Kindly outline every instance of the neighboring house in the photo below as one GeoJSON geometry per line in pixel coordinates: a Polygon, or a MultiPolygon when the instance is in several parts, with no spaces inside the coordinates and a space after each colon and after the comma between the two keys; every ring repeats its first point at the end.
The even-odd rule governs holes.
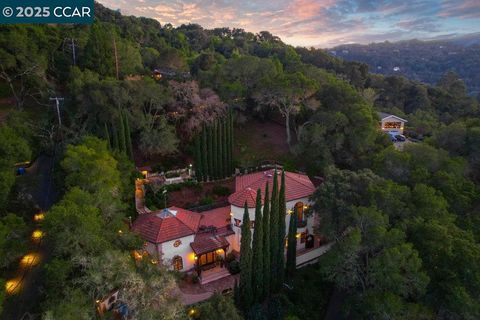
{"type": "MultiPolygon", "coordinates": [[[[155,212],[140,214],[132,226],[132,230],[140,235],[146,242],[145,248],[151,256],[178,271],[190,271],[195,270],[200,274],[210,269],[216,269],[223,268],[223,261],[228,253],[233,252],[237,257],[240,251],[241,229],[244,211],[244,203],[247,203],[251,224],[252,234],[255,227],[255,212],[256,192],[259,187],[262,193],[262,209],[265,195],[265,187],[268,182],[270,192],[272,188],[274,170],[263,171],[236,177],[235,186],[235,192],[229,196],[229,206],[198,213],[175,207],[170,208],[155,212]]],[[[298,214],[297,245],[297,265],[303,265],[316,260],[326,249],[322,246],[322,238],[314,234],[314,215],[306,216],[305,211],[310,205],[309,198],[316,188],[306,175],[297,173],[285,172],[286,200],[287,213],[285,219],[285,234],[287,236],[290,218],[289,213],[296,209],[298,214]]],[[[280,173],[278,183],[280,188],[280,173]]]]}
{"type": "Polygon", "coordinates": [[[390,134],[403,134],[405,123],[409,122],[408,121],[395,115],[381,112],[377,112],[380,118],[381,127],[382,131],[386,132],[390,134]]]}

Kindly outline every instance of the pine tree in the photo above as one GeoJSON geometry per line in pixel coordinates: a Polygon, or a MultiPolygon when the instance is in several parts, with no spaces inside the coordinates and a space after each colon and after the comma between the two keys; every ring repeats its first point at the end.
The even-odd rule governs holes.
{"type": "Polygon", "coordinates": [[[296,236],[297,232],[297,213],[295,209],[290,216],[289,226],[288,239],[287,256],[286,269],[286,273],[290,278],[294,275],[296,268],[296,252],[297,240],[296,236]]]}
{"type": "Polygon", "coordinates": [[[194,142],[195,148],[195,175],[197,179],[197,181],[203,181],[203,167],[201,149],[201,136],[197,135],[194,142]]]}
{"type": "Polygon", "coordinates": [[[213,125],[208,126],[208,165],[209,169],[208,172],[209,180],[214,180],[214,156],[213,140],[214,142],[213,135],[213,125]]]}
{"type": "Polygon", "coordinates": [[[254,225],[254,230],[252,246],[253,255],[252,260],[252,285],[254,300],[254,302],[259,303],[262,301],[263,295],[263,284],[264,286],[263,273],[264,270],[263,265],[263,225],[262,214],[261,191],[260,187],[257,191],[256,200],[255,218],[254,225]]]}
{"type": "Polygon", "coordinates": [[[119,118],[119,129],[118,133],[119,141],[119,151],[122,153],[126,153],[126,150],[125,127],[122,114],[122,110],[121,112],[120,110],[118,120],[119,118]]]}
{"type": "Polygon", "coordinates": [[[241,229],[241,237],[240,260],[240,304],[243,310],[247,310],[251,305],[253,300],[252,289],[252,260],[251,237],[250,221],[247,203],[245,201],[243,219],[241,229]]]}
{"type": "Polygon", "coordinates": [[[278,265],[278,222],[278,181],[277,172],[275,169],[274,173],[272,191],[271,197],[270,218],[270,243],[271,277],[271,281],[270,290],[272,294],[278,291],[278,287],[277,278],[279,272],[278,265]]]}
{"type": "Polygon", "coordinates": [[[265,189],[264,205],[263,210],[263,261],[263,291],[264,297],[268,296],[270,292],[271,266],[271,258],[270,245],[270,203],[269,196],[270,198],[269,189],[269,185],[267,181],[265,189]]]}
{"type": "Polygon", "coordinates": [[[132,144],[130,127],[127,113],[125,111],[124,114],[125,129],[126,141],[126,149],[128,157],[133,160],[133,148],[132,144]]]}
{"type": "Polygon", "coordinates": [[[285,222],[286,208],[286,199],[285,195],[286,191],[285,186],[285,172],[283,169],[281,179],[281,184],[278,201],[278,245],[277,260],[277,278],[278,282],[277,287],[279,290],[284,282],[284,278],[285,272],[284,270],[285,266],[285,246],[286,226],[285,222]]]}
{"type": "Polygon", "coordinates": [[[217,153],[218,171],[218,175],[219,179],[224,178],[223,173],[223,154],[224,150],[222,140],[223,142],[222,132],[223,122],[222,120],[218,120],[217,125],[217,142],[218,148],[217,153]]]}
{"type": "Polygon", "coordinates": [[[105,133],[104,131],[105,138],[107,142],[108,146],[108,147],[111,151],[112,146],[111,143],[110,135],[107,123],[105,121],[104,126],[105,133]]]}
{"type": "Polygon", "coordinates": [[[207,181],[207,177],[209,173],[208,154],[208,145],[207,128],[204,126],[202,130],[201,137],[201,156],[202,168],[203,170],[202,175],[203,181],[207,181]]]}

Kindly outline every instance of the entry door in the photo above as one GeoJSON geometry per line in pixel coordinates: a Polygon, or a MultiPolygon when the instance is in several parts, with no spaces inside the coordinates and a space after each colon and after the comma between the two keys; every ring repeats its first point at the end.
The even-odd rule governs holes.
{"type": "Polygon", "coordinates": [[[200,265],[202,266],[208,264],[214,263],[215,261],[215,252],[209,252],[200,256],[200,265]]]}

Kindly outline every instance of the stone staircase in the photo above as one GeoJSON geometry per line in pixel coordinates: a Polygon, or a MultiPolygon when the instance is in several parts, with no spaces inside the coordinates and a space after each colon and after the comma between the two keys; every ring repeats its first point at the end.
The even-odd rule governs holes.
{"type": "Polygon", "coordinates": [[[202,272],[201,277],[200,283],[203,285],[217,280],[226,277],[230,275],[230,273],[227,268],[216,268],[202,272]]]}

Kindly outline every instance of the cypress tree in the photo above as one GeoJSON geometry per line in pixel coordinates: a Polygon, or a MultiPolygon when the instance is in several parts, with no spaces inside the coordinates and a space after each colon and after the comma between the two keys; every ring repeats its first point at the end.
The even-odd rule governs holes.
{"type": "Polygon", "coordinates": [[[223,146],[222,127],[223,125],[222,120],[218,120],[217,125],[217,142],[218,148],[217,152],[218,172],[218,177],[219,179],[224,178],[223,173],[223,154],[224,150],[223,146]]]}
{"type": "Polygon", "coordinates": [[[229,150],[227,142],[227,118],[225,118],[222,122],[222,139],[223,151],[222,156],[223,166],[223,170],[222,174],[225,179],[229,175],[228,170],[229,172],[228,166],[229,168],[228,159],[229,150]]]}
{"type": "Polygon", "coordinates": [[[233,174],[234,172],[233,154],[234,142],[234,133],[233,116],[233,112],[230,108],[229,117],[229,157],[230,157],[229,161],[229,165],[230,173],[233,174]]]}
{"type": "Polygon", "coordinates": [[[235,280],[233,294],[234,292],[234,302],[237,307],[237,308],[241,308],[241,300],[239,286],[237,280],[235,280]]]}
{"type": "Polygon", "coordinates": [[[119,117],[119,129],[118,133],[119,139],[119,151],[122,153],[126,153],[126,149],[127,149],[126,145],[126,141],[125,137],[126,137],[125,131],[125,127],[123,119],[122,113],[120,110],[119,117]]]}
{"type": "Polygon", "coordinates": [[[207,130],[205,126],[204,125],[202,130],[201,137],[201,158],[203,172],[202,173],[202,181],[207,181],[207,177],[209,173],[208,162],[208,145],[207,140],[208,142],[207,134],[207,130]]]}
{"type": "Polygon", "coordinates": [[[271,262],[270,255],[271,257],[270,246],[270,209],[269,196],[270,198],[269,189],[269,185],[267,181],[265,189],[264,205],[263,210],[263,261],[263,291],[264,297],[268,296],[270,291],[270,284],[271,262]]]}
{"type": "Polygon", "coordinates": [[[240,283],[239,287],[240,295],[240,304],[242,309],[245,310],[251,306],[253,300],[252,289],[252,260],[251,237],[250,221],[247,203],[245,201],[244,208],[244,212],[242,224],[241,229],[241,237],[240,260],[240,283]]]}
{"type": "Polygon", "coordinates": [[[197,135],[194,142],[195,146],[195,175],[198,181],[203,181],[203,168],[201,150],[201,139],[200,135],[197,135]]]}
{"type": "Polygon", "coordinates": [[[297,241],[296,237],[297,231],[297,213],[295,209],[290,216],[289,225],[288,239],[287,256],[286,269],[286,273],[290,278],[294,275],[296,268],[296,255],[297,241]]]}
{"type": "Polygon", "coordinates": [[[217,125],[217,121],[214,121],[214,123],[212,129],[212,138],[213,150],[212,157],[213,161],[212,174],[214,178],[214,179],[218,179],[218,155],[217,157],[218,149],[218,143],[217,145],[218,138],[217,125]]]}
{"type": "Polygon", "coordinates": [[[281,184],[278,201],[278,242],[279,246],[277,255],[278,255],[277,265],[278,267],[277,272],[278,280],[278,284],[277,288],[280,289],[284,281],[285,255],[285,242],[286,230],[285,217],[286,213],[285,188],[285,172],[283,169],[281,179],[281,184]]]}
{"type": "Polygon", "coordinates": [[[126,147],[127,154],[131,160],[132,158],[133,160],[133,149],[132,144],[130,127],[127,113],[125,111],[124,114],[125,129],[126,141],[126,147]]]}
{"type": "Polygon", "coordinates": [[[214,159],[213,154],[214,156],[213,141],[214,141],[213,136],[213,125],[208,126],[208,163],[209,171],[208,169],[209,180],[213,180],[214,178],[213,174],[214,170],[214,159]]]}
{"type": "Polygon", "coordinates": [[[252,260],[252,286],[253,292],[254,302],[259,303],[262,301],[264,280],[263,279],[263,270],[264,272],[263,263],[263,227],[262,212],[261,193],[261,189],[259,188],[256,195],[256,206],[255,213],[254,230],[252,246],[253,255],[252,260]]]}
{"type": "Polygon", "coordinates": [[[231,155],[230,142],[230,109],[229,109],[225,118],[225,136],[226,154],[226,158],[225,163],[226,161],[225,168],[226,176],[230,176],[231,174],[230,153],[231,155]]]}
{"type": "Polygon", "coordinates": [[[271,293],[277,292],[278,288],[277,282],[278,270],[278,222],[278,183],[277,172],[275,168],[273,179],[273,182],[271,198],[270,217],[270,244],[271,276],[271,280],[270,289],[271,293]]]}
{"type": "Polygon", "coordinates": [[[105,121],[104,126],[105,133],[104,131],[105,138],[107,142],[109,150],[111,150],[112,147],[111,142],[110,135],[107,123],[105,121]]]}

